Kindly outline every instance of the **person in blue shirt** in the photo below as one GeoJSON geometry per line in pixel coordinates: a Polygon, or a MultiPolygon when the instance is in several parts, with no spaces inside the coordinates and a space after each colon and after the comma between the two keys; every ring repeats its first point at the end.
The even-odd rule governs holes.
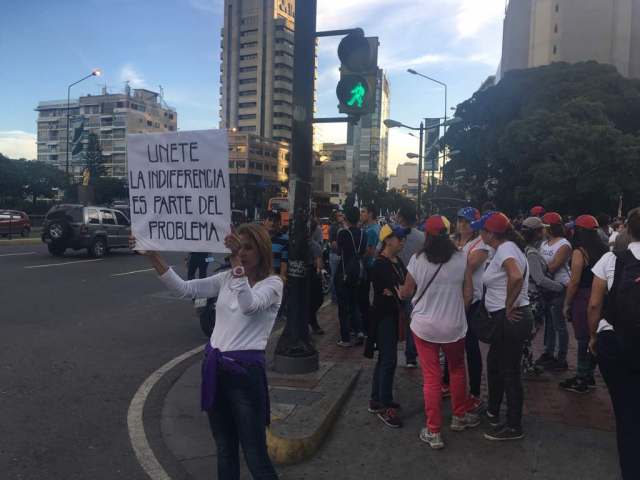
{"type": "MultiPolygon", "coordinates": [[[[361,227],[365,234],[366,238],[366,242],[365,265],[368,271],[372,268],[378,253],[379,237],[381,227],[380,226],[377,219],[378,215],[378,211],[375,206],[370,205],[360,209],[360,219],[361,227]]],[[[361,321],[364,331],[368,333],[369,325],[369,313],[371,306],[370,292],[371,288],[371,282],[367,274],[367,279],[358,290],[358,307],[360,314],[361,321]]]]}

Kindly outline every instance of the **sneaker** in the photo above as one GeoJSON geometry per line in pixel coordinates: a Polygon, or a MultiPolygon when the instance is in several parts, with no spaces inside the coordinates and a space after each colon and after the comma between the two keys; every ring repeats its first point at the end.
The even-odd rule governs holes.
{"type": "Polygon", "coordinates": [[[485,417],[487,418],[489,425],[495,428],[501,425],[499,414],[494,414],[492,413],[487,409],[485,413],[485,417]]]}
{"type": "Polygon", "coordinates": [[[556,360],[554,356],[545,352],[536,360],[535,364],[544,368],[545,367],[549,364],[555,362],[556,360]]]}
{"type": "Polygon", "coordinates": [[[377,414],[381,413],[385,411],[385,409],[384,405],[380,402],[374,400],[370,400],[369,403],[368,412],[373,414],[377,414]]]}
{"type": "Polygon", "coordinates": [[[387,406],[387,407],[392,408],[396,410],[401,410],[402,408],[400,404],[396,402],[390,402],[387,406]]]}
{"type": "Polygon", "coordinates": [[[407,361],[405,367],[405,368],[410,369],[414,369],[418,367],[418,365],[416,361],[407,361]]]}
{"type": "Polygon", "coordinates": [[[449,385],[442,385],[441,389],[442,397],[442,398],[446,398],[451,396],[450,388],[449,385]]]}
{"type": "Polygon", "coordinates": [[[324,335],[325,333],[323,329],[321,328],[314,328],[316,329],[312,329],[312,333],[316,335],[324,335]]]}
{"type": "Polygon", "coordinates": [[[387,408],[382,412],[378,413],[377,416],[384,423],[391,428],[399,428],[403,425],[397,414],[396,410],[393,408],[387,408]]]}
{"type": "Polygon", "coordinates": [[[564,390],[569,391],[576,393],[587,393],[590,391],[588,385],[586,381],[582,379],[577,377],[573,377],[565,380],[565,381],[559,383],[559,387],[564,390]]]}
{"type": "Polygon", "coordinates": [[[550,371],[559,372],[568,370],[568,364],[566,360],[555,360],[555,361],[546,365],[545,368],[546,369],[550,371]]]}
{"type": "Polygon", "coordinates": [[[466,413],[464,416],[460,417],[454,415],[451,422],[450,429],[453,431],[463,431],[469,428],[474,428],[480,425],[481,419],[479,415],[472,413],[466,413]]]}
{"type": "Polygon", "coordinates": [[[361,345],[364,343],[365,337],[363,333],[361,332],[359,332],[356,337],[354,341],[354,344],[357,345],[361,345]]]}
{"type": "Polygon", "coordinates": [[[512,428],[507,426],[503,426],[494,429],[491,431],[484,434],[484,438],[488,440],[495,441],[500,441],[519,440],[525,437],[521,428],[512,428]]]}
{"type": "Polygon", "coordinates": [[[427,428],[423,428],[419,436],[420,440],[426,443],[433,449],[440,449],[444,448],[444,443],[440,433],[434,433],[430,432],[427,428]]]}
{"type": "Polygon", "coordinates": [[[586,378],[585,381],[588,387],[589,388],[591,389],[596,388],[596,382],[594,377],[592,376],[590,376],[586,378]]]}
{"type": "Polygon", "coordinates": [[[544,368],[538,365],[534,365],[523,370],[522,376],[523,380],[539,381],[543,381],[548,380],[544,376],[544,368]]]}
{"type": "Polygon", "coordinates": [[[348,348],[353,346],[353,344],[349,341],[343,341],[341,340],[337,342],[337,344],[339,347],[348,348]]]}

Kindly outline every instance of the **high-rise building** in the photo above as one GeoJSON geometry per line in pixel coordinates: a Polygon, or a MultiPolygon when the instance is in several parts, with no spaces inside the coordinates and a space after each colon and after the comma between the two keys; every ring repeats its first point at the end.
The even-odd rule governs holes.
{"type": "Polygon", "coordinates": [[[390,93],[389,84],[383,69],[378,69],[377,82],[375,97],[375,108],[371,114],[363,115],[357,125],[348,125],[347,134],[347,180],[352,183],[354,177],[361,173],[371,173],[380,178],[387,178],[388,144],[388,129],[382,122],[389,117],[389,97],[390,93]]]}
{"type": "Polygon", "coordinates": [[[506,12],[504,23],[501,74],[510,70],[535,67],[557,62],[573,63],[594,60],[600,63],[614,65],[624,77],[640,78],[640,0],[510,0],[506,12]]]}
{"type": "Polygon", "coordinates": [[[221,32],[220,128],[237,128],[240,133],[251,133],[278,141],[291,141],[292,124],[293,66],[294,42],[294,0],[224,0],[224,25],[221,32]]]}
{"type": "MultiPolygon", "coordinates": [[[[100,142],[107,176],[127,178],[126,134],[133,133],[177,131],[177,114],[175,110],[164,103],[158,93],[143,89],[134,89],[133,94],[127,84],[124,93],[108,93],[104,87],[100,95],[85,95],[71,101],[69,111],[69,144],[78,143],[87,144],[88,133],[96,133],[100,142]]],[[[37,159],[54,165],[65,171],[67,156],[67,100],[62,100],[40,102],[35,110],[39,112],[37,123],[37,159]]],[[[70,172],[76,179],[80,177],[84,169],[84,159],[81,153],[74,155],[69,151],[70,172]]]]}

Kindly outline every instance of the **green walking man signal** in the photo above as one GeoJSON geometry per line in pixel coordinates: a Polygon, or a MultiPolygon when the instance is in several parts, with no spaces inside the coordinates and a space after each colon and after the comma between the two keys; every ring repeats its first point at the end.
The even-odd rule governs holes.
{"type": "Polygon", "coordinates": [[[366,92],[365,88],[361,82],[358,82],[355,87],[351,91],[351,98],[347,102],[348,106],[353,106],[357,103],[358,108],[362,108],[366,92]]]}

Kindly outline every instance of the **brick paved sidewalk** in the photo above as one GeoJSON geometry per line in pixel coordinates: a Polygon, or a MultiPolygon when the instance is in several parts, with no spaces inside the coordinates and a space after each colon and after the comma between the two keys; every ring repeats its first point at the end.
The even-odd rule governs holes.
{"type": "MultiPolygon", "coordinates": [[[[564,379],[575,374],[576,343],[570,326],[570,341],[568,357],[569,371],[560,373],[545,373],[542,380],[524,381],[525,397],[524,414],[538,417],[543,420],[572,426],[611,431],[615,431],[615,423],[609,395],[598,369],[596,369],[596,378],[597,388],[589,394],[577,394],[561,390],[557,384],[564,379]]],[[[339,324],[336,305],[329,305],[319,313],[319,323],[326,332],[324,336],[313,336],[322,361],[341,362],[359,362],[365,367],[374,365],[374,361],[362,356],[362,347],[343,348],[336,345],[339,338],[339,324]]],[[[543,334],[541,330],[534,343],[535,359],[542,351],[542,340],[543,334]]],[[[404,342],[399,347],[398,364],[399,373],[404,370],[404,342]]],[[[422,381],[419,369],[405,371],[419,385],[422,381]]],[[[488,345],[482,344],[483,360],[487,358],[488,345]]],[[[486,376],[483,374],[483,395],[486,395],[486,376]]]]}

